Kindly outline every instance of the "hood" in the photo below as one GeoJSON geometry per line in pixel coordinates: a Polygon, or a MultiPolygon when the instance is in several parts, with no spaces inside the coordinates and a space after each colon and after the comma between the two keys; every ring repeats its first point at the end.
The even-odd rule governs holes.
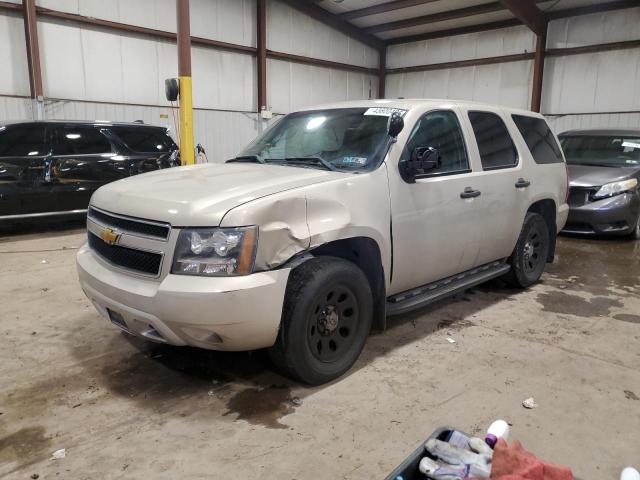
{"type": "Polygon", "coordinates": [[[266,196],[280,192],[342,177],[344,173],[296,167],[242,163],[212,164],[187,166],[161,170],[131,177],[108,184],[98,189],[92,197],[90,204],[110,212],[146,219],[166,222],[176,226],[217,226],[227,211],[241,204],[266,196]]]}
{"type": "Polygon", "coordinates": [[[570,183],[571,186],[580,187],[598,187],[608,183],[624,180],[635,176],[640,171],[640,167],[606,167],[598,166],[576,165],[568,164],[570,183]]]}

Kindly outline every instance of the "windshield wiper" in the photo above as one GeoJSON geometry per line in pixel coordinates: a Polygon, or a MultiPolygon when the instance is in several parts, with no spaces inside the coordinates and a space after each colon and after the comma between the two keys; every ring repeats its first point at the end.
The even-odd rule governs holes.
{"type": "Polygon", "coordinates": [[[320,157],[314,156],[312,157],[289,157],[282,159],[285,162],[290,162],[307,163],[312,162],[316,164],[320,164],[328,170],[333,171],[338,171],[338,169],[331,163],[320,157]]]}
{"type": "Polygon", "coordinates": [[[257,155],[246,155],[242,156],[239,156],[232,159],[226,161],[225,163],[246,162],[253,162],[263,164],[265,163],[265,160],[261,158],[257,155]]]}

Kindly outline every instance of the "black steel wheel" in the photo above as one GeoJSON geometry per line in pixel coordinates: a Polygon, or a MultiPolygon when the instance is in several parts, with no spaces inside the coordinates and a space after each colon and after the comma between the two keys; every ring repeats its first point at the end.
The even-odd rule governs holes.
{"type": "Polygon", "coordinates": [[[339,377],[353,365],[363,348],[371,328],[372,318],[372,295],[368,280],[362,271],[353,263],[334,257],[317,257],[302,264],[291,272],[286,293],[280,330],[276,343],[270,350],[271,359],[286,374],[307,384],[322,384],[339,377]]]}
{"type": "Polygon", "coordinates": [[[550,243],[549,227],[542,216],[536,213],[528,212],[525,218],[521,232],[515,248],[509,260],[511,267],[511,271],[505,276],[505,280],[512,285],[521,288],[526,288],[539,280],[545,268],[549,253],[550,243]]]}
{"type": "Polygon", "coordinates": [[[527,233],[523,249],[523,267],[525,274],[530,275],[536,272],[539,268],[541,263],[546,263],[546,255],[548,252],[548,246],[546,242],[548,238],[548,231],[545,223],[534,222],[527,233]]]}
{"type": "Polygon", "coordinates": [[[356,294],[345,285],[338,284],[330,287],[318,295],[313,309],[313,313],[309,318],[307,341],[311,352],[317,359],[323,362],[334,362],[351,349],[357,335],[360,314],[356,294]]]}

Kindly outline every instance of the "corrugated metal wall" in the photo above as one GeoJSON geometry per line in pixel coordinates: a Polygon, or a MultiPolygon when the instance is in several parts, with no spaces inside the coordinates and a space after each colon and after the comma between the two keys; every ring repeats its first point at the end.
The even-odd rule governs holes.
{"type": "MultiPolygon", "coordinates": [[[[547,114],[554,129],[559,132],[572,128],[607,127],[639,127],[640,114],[628,112],[640,112],[640,48],[546,58],[541,111],[547,114]]],[[[530,108],[532,73],[532,60],[509,63],[411,73],[391,74],[387,76],[387,96],[451,98],[490,102],[521,108],[530,108]]],[[[388,69],[529,52],[535,49],[535,37],[525,26],[512,28],[393,46],[389,48],[387,57],[388,69]]],[[[640,39],[640,8],[635,8],[554,20],[549,25],[547,48],[563,48],[640,39]]]]}
{"type": "MultiPolygon", "coordinates": [[[[285,113],[305,106],[336,101],[375,98],[377,94],[377,76],[332,69],[323,67],[304,65],[269,58],[267,68],[267,78],[269,106],[274,112],[285,113]]],[[[379,59],[377,51],[337,31],[281,2],[270,0],[267,4],[267,49],[276,51],[365,67],[377,68],[379,59]]]]}
{"type": "MultiPolygon", "coordinates": [[[[40,17],[38,26],[47,118],[128,121],[141,119],[148,123],[173,126],[172,111],[164,96],[164,79],[177,76],[177,54],[175,42],[40,17]]],[[[210,161],[221,161],[234,155],[266,126],[256,115],[256,59],[250,55],[192,46],[192,56],[195,138],[206,147],[210,161]]],[[[305,106],[339,100],[368,98],[377,94],[377,77],[335,69],[296,64],[279,60],[268,60],[269,107],[276,113],[285,113],[305,106]]],[[[268,2],[268,49],[367,67],[376,67],[378,62],[376,51],[275,0],[268,2]]],[[[251,46],[256,46],[256,4],[254,0],[191,0],[191,32],[194,36],[251,46]]],[[[37,0],[38,6],[134,25],[175,32],[175,0],[37,0]]],[[[2,12],[0,16],[0,65],[4,66],[0,80],[0,95],[29,96],[29,88],[23,20],[19,14],[2,12]]],[[[31,103],[29,99],[0,96],[0,120],[32,118],[31,103]]]]}
{"type": "Polygon", "coordinates": [[[27,61],[24,28],[22,17],[15,13],[0,13],[0,65],[2,66],[0,77],[0,94],[11,95],[29,95],[29,82],[27,61]]]}
{"type": "MultiPolygon", "coordinates": [[[[42,18],[38,24],[47,113],[52,118],[128,120],[141,119],[154,124],[172,124],[171,111],[164,97],[163,80],[177,74],[177,52],[173,42],[42,18]]],[[[608,113],[640,110],[640,49],[547,58],[543,94],[543,111],[549,115],[555,130],[593,126],[638,126],[638,113],[608,113]]],[[[234,154],[263,128],[256,114],[256,62],[252,56],[197,47],[193,48],[194,102],[196,109],[196,140],[207,148],[210,159],[224,159],[234,154]]],[[[452,98],[476,100],[527,108],[531,97],[532,61],[521,61],[502,64],[387,75],[387,96],[452,98]]],[[[276,113],[285,113],[309,105],[341,100],[377,97],[377,76],[268,59],[268,107],[276,113]]],[[[304,15],[278,0],[268,1],[268,49],[373,68],[377,67],[378,52],[304,15]]],[[[498,56],[533,51],[535,37],[524,26],[388,47],[388,68],[498,56]]],[[[23,22],[17,13],[0,13],[0,64],[4,67],[0,80],[0,120],[31,117],[30,99],[18,98],[29,94],[23,22]]],[[[635,39],[639,38],[640,8],[555,20],[549,26],[548,48],[558,48],[635,39]]],[[[168,31],[175,31],[175,0],[38,0],[39,6],[168,31]]],[[[255,47],[256,12],[254,0],[192,0],[192,35],[255,47]]]]}
{"type": "MultiPolygon", "coordinates": [[[[542,109],[545,114],[565,114],[551,119],[559,131],[569,128],[610,127],[639,127],[639,114],[620,113],[596,114],[610,112],[640,111],[640,48],[548,58],[545,65],[542,109]]],[[[550,23],[547,44],[548,48],[563,48],[640,39],[640,7],[631,9],[556,20],[550,23]]]]}
{"type": "MultiPolygon", "coordinates": [[[[387,97],[422,97],[460,99],[502,104],[523,108],[527,108],[531,94],[532,60],[491,65],[444,69],[422,72],[392,74],[387,76],[387,97]]],[[[533,51],[535,44],[535,36],[525,27],[513,27],[504,29],[391,46],[388,50],[387,59],[387,68],[395,68],[499,56],[533,51]]]]}

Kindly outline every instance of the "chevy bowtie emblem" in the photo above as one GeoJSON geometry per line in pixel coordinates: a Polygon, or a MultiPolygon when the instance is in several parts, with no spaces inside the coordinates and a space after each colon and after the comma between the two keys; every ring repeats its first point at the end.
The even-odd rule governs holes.
{"type": "Polygon", "coordinates": [[[104,228],[101,232],[100,236],[102,240],[106,243],[110,245],[116,244],[121,234],[117,232],[110,228],[104,228]]]}

